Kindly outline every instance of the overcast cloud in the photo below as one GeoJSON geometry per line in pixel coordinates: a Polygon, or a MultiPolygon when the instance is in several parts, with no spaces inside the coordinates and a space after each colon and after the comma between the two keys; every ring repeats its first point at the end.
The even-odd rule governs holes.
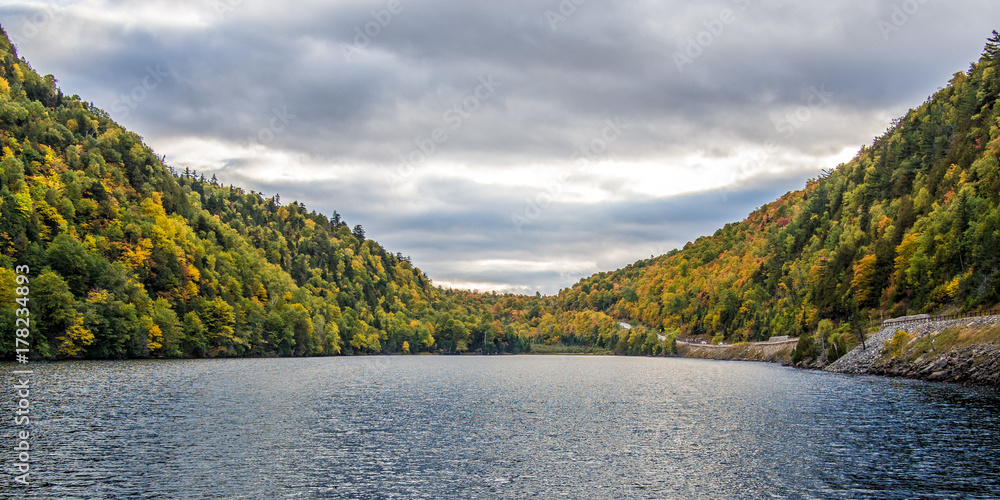
{"type": "Polygon", "coordinates": [[[771,0],[659,1],[535,0],[494,2],[389,0],[284,3],[249,0],[188,1],[14,1],[0,2],[0,24],[38,72],[55,74],[64,92],[91,101],[143,138],[175,168],[191,167],[229,183],[299,201],[328,215],[335,209],[391,251],[406,254],[439,285],[552,294],[586,276],[667,251],[747,215],[750,211],[847,159],[909,108],[920,103],[978,57],[1000,14],[1000,4],[985,0],[796,2],[771,0]]]}

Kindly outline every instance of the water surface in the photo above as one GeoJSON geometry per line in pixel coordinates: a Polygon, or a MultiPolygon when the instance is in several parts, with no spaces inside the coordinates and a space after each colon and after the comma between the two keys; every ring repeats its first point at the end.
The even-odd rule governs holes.
{"type": "MultiPolygon", "coordinates": [[[[383,356],[293,359],[74,362],[35,364],[34,485],[28,490],[3,487],[0,498],[856,498],[1000,498],[1000,393],[993,390],[909,381],[799,371],[768,364],[656,358],[556,356],[383,356]]],[[[4,448],[13,441],[11,419],[3,417],[4,448]]],[[[13,365],[0,366],[9,381],[13,365]]]]}

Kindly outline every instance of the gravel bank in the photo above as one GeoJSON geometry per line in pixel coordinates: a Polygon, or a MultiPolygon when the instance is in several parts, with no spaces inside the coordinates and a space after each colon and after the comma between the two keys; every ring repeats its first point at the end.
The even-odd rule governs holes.
{"type": "Polygon", "coordinates": [[[898,330],[905,330],[911,334],[911,340],[935,334],[952,327],[967,329],[979,329],[1000,324],[1000,316],[993,316],[913,323],[884,328],[866,341],[867,350],[859,346],[824,369],[839,373],[884,375],[940,381],[962,382],[993,386],[1000,384],[1000,346],[989,344],[976,345],[950,349],[939,353],[926,353],[911,361],[900,358],[884,359],[882,353],[885,342],[891,339],[898,330]]]}

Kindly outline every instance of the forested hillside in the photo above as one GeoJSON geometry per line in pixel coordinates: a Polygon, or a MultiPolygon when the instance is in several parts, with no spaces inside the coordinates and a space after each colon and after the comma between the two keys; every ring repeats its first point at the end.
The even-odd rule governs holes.
{"type": "MultiPolygon", "coordinates": [[[[64,96],[51,75],[41,77],[20,59],[4,33],[0,40],[0,216],[0,315],[4,325],[14,325],[17,305],[15,266],[29,266],[32,355],[39,357],[301,356],[318,354],[481,350],[485,352],[517,351],[530,348],[487,311],[456,304],[401,255],[390,253],[365,235],[360,225],[351,230],[336,212],[331,219],[294,202],[282,206],[279,198],[220,184],[191,172],[173,172],[134,134],[114,123],[107,114],[75,96],[64,96]]],[[[14,329],[6,326],[0,333],[0,358],[14,354],[14,329]]]]}
{"type": "MultiPolygon", "coordinates": [[[[854,159],[807,182],[806,187],[759,208],[741,222],[732,224],[666,255],[634,263],[624,269],[594,275],[561,292],[550,309],[556,324],[566,325],[565,319],[596,310],[675,335],[701,335],[732,341],[765,339],[773,335],[801,335],[819,330],[825,337],[852,334],[880,318],[927,312],[975,311],[1000,303],[1000,170],[997,159],[1000,152],[1000,38],[995,31],[978,63],[955,75],[947,85],[897,121],[882,135],[863,147],[854,159]]],[[[575,342],[582,338],[578,332],[564,329],[558,336],[564,341],[575,342]]],[[[546,328],[538,325],[534,334],[544,336],[546,328]]]]}
{"type": "MultiPolygon", "coordinates": [[[[980,310],[1000,303],[1000,165],[1000,36],[993,34],[980,61],[897,121],[853,159],[732,224],[668,254],[587,278],[551,297],[440,290],[403,255],[391,253],[334,214],[330,218],[296,203],[218,183],[194,172],[171,170],[135,135],[77,96],[64,96],[51,75],[41,77],[17,56],[5,33],[0,39],[0,320],[11,326],[17,316],[17,266],[29,266],[33,356],[51,358],[80,357],[279,356],[395,352],[525,352],[531,343],[577,347],[588,352],[653,355],[674,353],[677,336],[703,335],[721,341],[759,340],[775,335],[821,335],[824,344],[839,345],[877,319],[913,313],[980,310]]],[[[14,331],[0,330],[0,358],[14,354],[14,331]]]]}

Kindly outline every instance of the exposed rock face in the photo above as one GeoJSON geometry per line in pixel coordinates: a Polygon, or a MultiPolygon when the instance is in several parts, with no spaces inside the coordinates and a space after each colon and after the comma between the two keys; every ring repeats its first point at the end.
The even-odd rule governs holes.
{"type": "Polygon", "coordinates": [[[898,358],[892,358],[874,364],[868,372],[872,374],[921,379],[931,381],[953,382],[1000,387],[1000,346],[978,345],[953,350],[937,355],[923,356],[912,362],[898,358]]]}
{"type": "MultiPolygon", "coordinates": [[[[900,329],[910,333],[911,342],[928,336],[932,339],[946,329],[955,327],[965,330],[977,330],[1000,325],[1000,316],[985,316],[983,317],[913,323],[887,326],[866,341],[867,349],[858,347],[825,369],[829,371],[841,373],[885,375],[935,381],[955,382],[1000,387],[1000,346],[995,343],[979,343],[943,349],[939,352],[924,352],[914,359],[908,355],[886,356],[883,347],[900,329]]],[[[904,348],[904,354],[909,352],[904,348]]]]}
{"type": "Polygon", "coordinates": [[[679,356],[707,359],[724,360],[760,361],[790,364],[790,354],[796,345],[797,339],[790,340],[786,337],[763,342],[743,343],[729,345],[693,344],[677,341],[679,356]]]}
{"type": "Polygon", "coordinates": [[[897,331],[906,329],[902,326],[888,326],[866,340],[864,346],[859,346],[846,354],[836,361],[825,368],[828,371],[840,373],[859,374],[866,374],[876,362],[882,358],[882,349],[886,341],[890,340],[897,331]]]}

